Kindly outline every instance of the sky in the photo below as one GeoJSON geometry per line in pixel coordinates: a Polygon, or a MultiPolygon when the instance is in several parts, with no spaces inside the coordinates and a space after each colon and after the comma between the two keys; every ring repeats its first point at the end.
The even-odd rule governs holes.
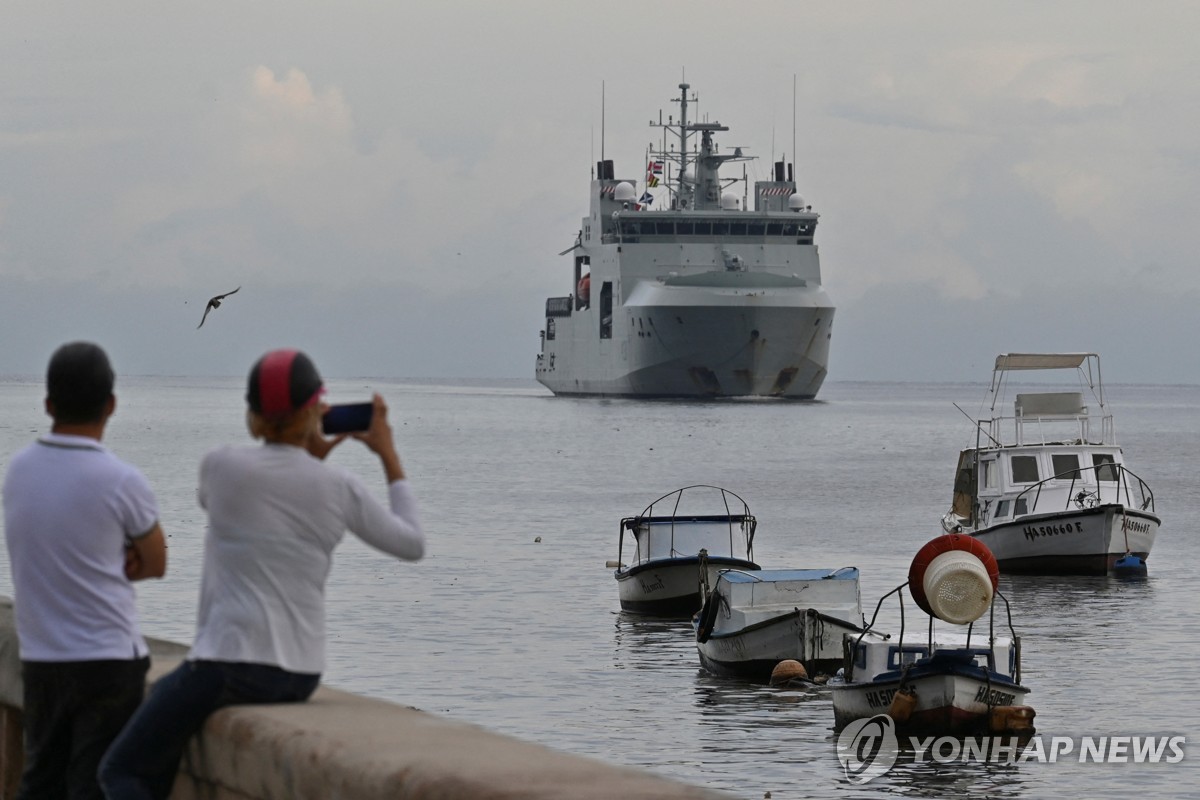
{"type": "Polygon", "coordinates": [[[571,292],[570,246],[588,209],[589,174],[602,149],[620,177],[640,178],[652,118],[674,112],[681,79],[699,95],[699,113],[732,128],[717,143],[755,155],[750,178],[765,178],[775,157],[795,161],[800,192],[821,216],[817,232],[825,287],[837,307],[828,380],[986,381],[997,352],[1090,351],[1101,353],[1106,380],[1133,383],[1199,383],[1200,223],[1200,5],[1182,2],[770,2],[510,0],[503,2],[69,2],[5,0],[0,46],[0,375],[39,374],[56,345],[80,337],[105,345],[119,374],[240,375],[269,347],[301,347],[330,376],[532,378],[545,298],[571,292]],[[207,297],[242,287],[197,330],[207,297]]]}

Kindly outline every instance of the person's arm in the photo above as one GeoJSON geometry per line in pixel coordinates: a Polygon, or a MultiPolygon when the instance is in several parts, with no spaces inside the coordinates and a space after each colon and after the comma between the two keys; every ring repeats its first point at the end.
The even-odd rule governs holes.
{"type": "Polygon", "coordinates": [[[153,528],[145,535],[128,541],[125,556],[125,575],[131,581],[137,581],[149,578],[162,578],[166,573],[167,551],[164,534],[159,523],[156,522],[153,528]]]}
{"type": "Polygon", "coordinates": [[[417,515],[416,504],[394,444],[392,429],[387,419],[387,407],[380,395],[375,393],[371,425],[366,432],[353,435],[379,457],[388,486],[390,512],[363,491],[356,488],[356,518],[349,528],[367,543],[383,551],[406,560],[420,560],[425,553],[425,536],[417,515]]]}

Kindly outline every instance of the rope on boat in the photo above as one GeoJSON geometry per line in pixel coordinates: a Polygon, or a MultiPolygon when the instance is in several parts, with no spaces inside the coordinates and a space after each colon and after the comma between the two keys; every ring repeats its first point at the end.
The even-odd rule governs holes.
{"type": "Polygon", "coordinates": [[[815,659],[819,652],[819,645],[824,637],[824,624],[827,619],[834,620],[812,608],[807,608],[802,612],[798,607],[794,607],[794,612],[804,620],[799,634],[801,647],[802,661],[806,659],[811,660],[815,659]]]}

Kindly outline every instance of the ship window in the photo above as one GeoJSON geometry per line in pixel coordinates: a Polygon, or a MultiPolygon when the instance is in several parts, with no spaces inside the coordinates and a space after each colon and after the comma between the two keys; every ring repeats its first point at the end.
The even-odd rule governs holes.
{"type": "Polygon", "coordinates": [[[546,340],[555,340],[555,319],[551,317],[552,318],[547,318],[546,329],[546,340]]]}
{"type": "Polygon", "coordinates": [[[729,229],[730,236],[747,236],[747,225],[744,223],[731,223],[729,229]]]}
{"type": "Polygon", "coordinates": [[[730,224],[727,222],[722,222],[718,221],[713,223],[713,234],[716,236],[728,236],[730,232],[730,224]]]}
{"type": "Polygon", "coordinates": [[[1116,482],[1118,479],[1118,473],[1113,455],[1097,453],[1093,455],[1093,464],[1095,468],[1097,481],[1103,481],[1116,482]]]}
{"type": "Polygon", "coordinates": [[[993,489],[997,488],[997,471],[996,466],[997,462],[993,459],[981,461],[981,475],[980,486],[984,489],[993,489]]]}
{"type": "Polygon", "coordinates": [[[699,221],[695,223],[695,234],[699,236],[707,236],[712,234],[712,223],[707,221],[699,221]]]}
{"type": "Polygon", "coordinates": [[[747,225],[747,232],[749,236],[763,236],[766,231],[766,227],[765,223],[759,222],[752,222],[747,225]]]}
{"type": "Polygon", "coordinates": [[[695,231],[695,224],[690,221],[679,221],[676,228],[678,235],[694,235],[695,231]]]}
{"type": "Polygon", "coordinates": [[[1028,514],[1027,498],[1023,497],[1020,497],[1015,501],[1014,516],[1022,516],[1028,514]]]}
{"type": "Polygon", "coordinates": [[[923,646],[911,646],[905,645],[902,650],[899,646],[888,647],[888,669],[898,669],[904,664],[911,664],[928,655],[928,649],[923,646]]]}
{"type": "Polygon", "coordinates": [[[656,224],[656,231],[657,235],[673,236],[675,232],[674,227],[674,223],[669,221],[663,222],[661,221],[656,224]]]}
{"type": "Polygon", "coordinates": [[[783,223],[768,223],[766,226],[766,236],[779,236],[783,235],[783,223]]]}
{"type": "Polygon", "coordinates": [[[1013,483],[1028,483],[1037,482],[1039,479],[1038,467],[1036,457],[1032,456],[1014,456],[1011,459],[1012,477],[1013,483]]]}
{"type": "Polygon", "coordinates": [[[601,339],[612,339],[612,282],[606,280],[602,286],[600,297],[599,313],[600,323],[599,335],[601,339]]]}
{"type": "Polygon", "coordinates": [[[1010,508],[1010,501],[1006,500],[1002,500],[998,502],[995,514],[996,517],[1001,518],[1009,516],[1010,508]]]}
{"type": "Polygon", "coordinates": [[[977,650],[972,648],[970,652],[976,665],[981,668],[991,670],[995,670],[994,656],[992,652],[988,650],[977,650]]]}
{"type": "Polygon", "coordinates": [[[1053,454],[1052,459],[1053,473],[1056,478],[1064,480],[1077,479],[1081,477],[1079,470],[1079,459],[1077,454],[1053,454]]]}

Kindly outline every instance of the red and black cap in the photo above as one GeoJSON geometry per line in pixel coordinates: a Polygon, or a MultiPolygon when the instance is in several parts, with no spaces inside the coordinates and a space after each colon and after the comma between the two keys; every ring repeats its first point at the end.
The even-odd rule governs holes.
{"type": "Polygon", "coordinates": [[[249,374],[246,399],[251,410],[264,416],[278,418],[284,417],[317,401],[323,390],[322,380],[310,358],[298,350],[281,349],[268,352],[256,362],[249,374]]]}

